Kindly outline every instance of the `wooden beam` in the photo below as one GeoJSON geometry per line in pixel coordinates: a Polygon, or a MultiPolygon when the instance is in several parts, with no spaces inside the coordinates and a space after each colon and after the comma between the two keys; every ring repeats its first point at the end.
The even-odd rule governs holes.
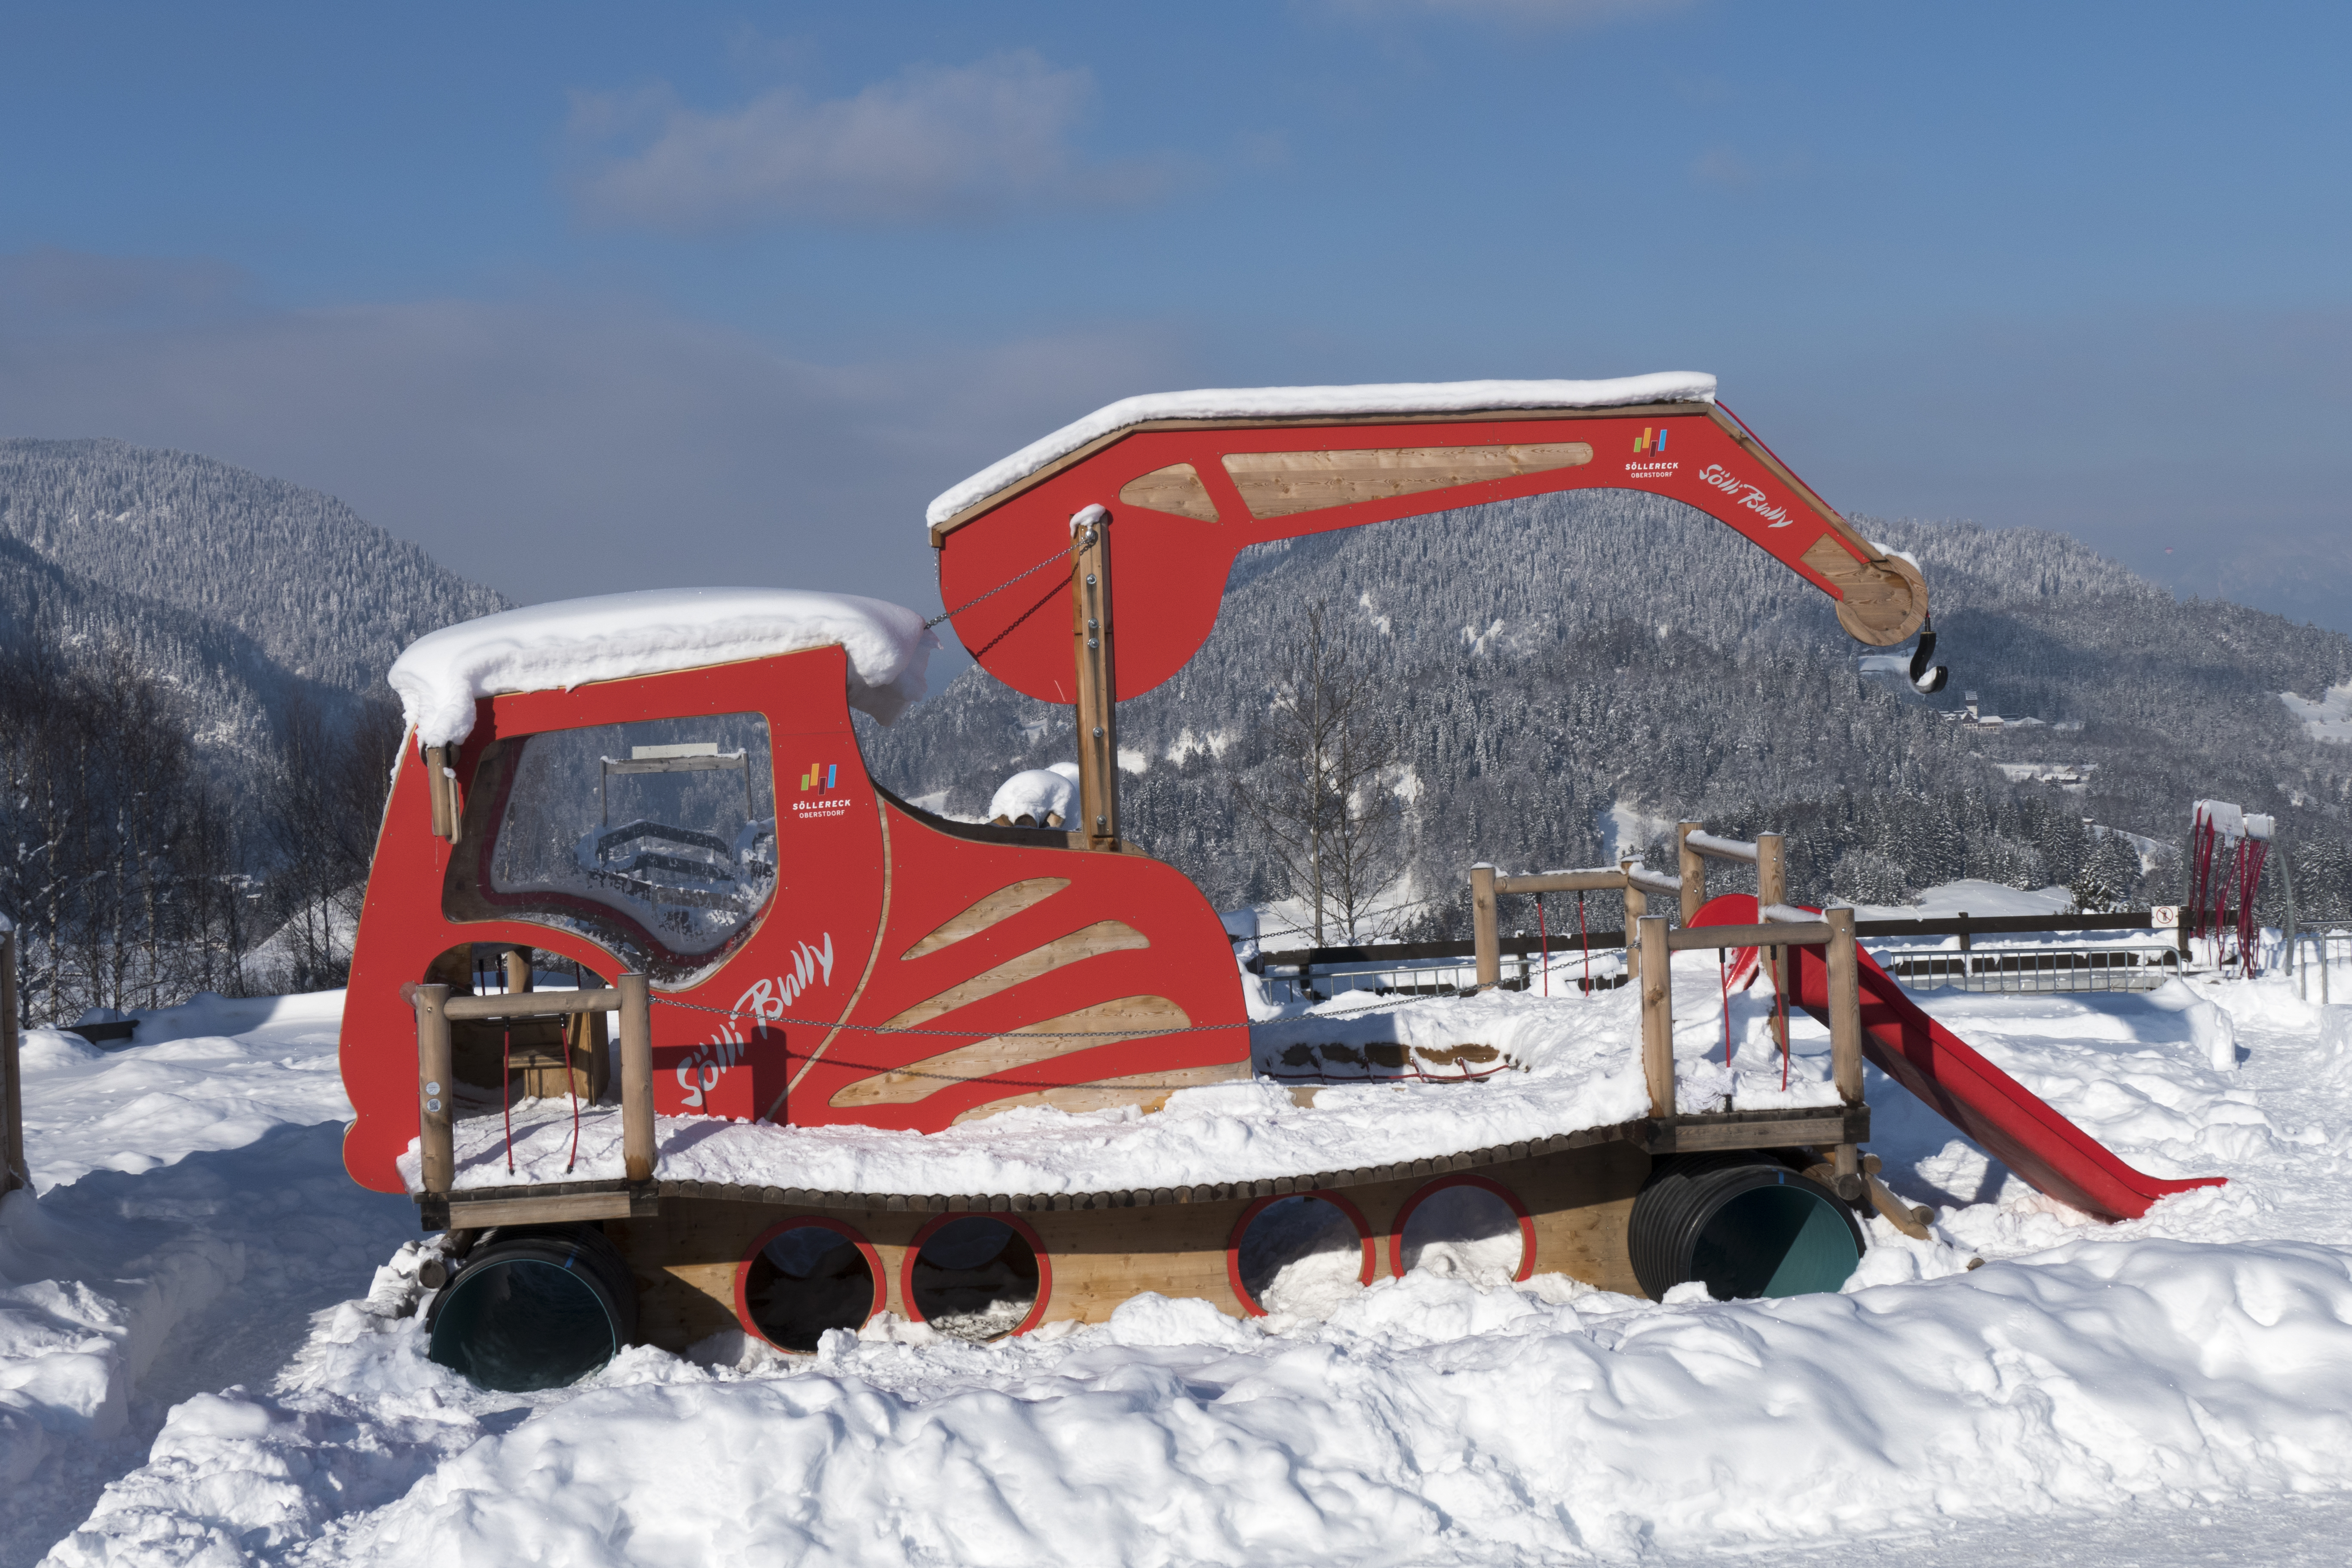
{"type": "Polygon", "coordinates": [[[1491,865],[1483,862],[1473,866],[1470,872],[1476,984],[1483,989],[1491,989],[1500,983],[1500,962],[1496,900],[1496,869],[1491,865]]]}
{"type": "Polygon", "coordinates": [[[1760,852],[1759,842],[1731,839],[1706,833],[1703,830],[1693,830],[1682,838],[1685,845],[1700,855],[1711,858],[1756,864],[1760,852]]]}
{"type": "Polygon", "coordinates": [[[1752,925],[1706,925],[1675,930],[1666,934],[1666,945],[1674,952],[1742,947],[1767,947],[1777,944],[1818,945],[1830,942],[1832,931],[1825,921],[1800,923],[1769,922],[1752,925]]]}
{"type": "Polygon", "coordinates": [[[1703,824],[1685,820],[1676,825],[1678,875],[1681,883],[1680,917],[1682,925],[1688,926],[1695,921],[1697,910],[1706,900],[1706,879],[1705,858],[1687,843],[1693,833],[1703,831],[1703,824]]]}
{"type": "Polygon", "coordinates": [[[541,1196],[521,1194],[509,1189],[496,1190],[499,1195],[477,1198],[452,1196],[448,1204],[449,1226],[454,1229],[509,1224],[555,1223],[613,1218],[651,1217],[658,1213],[659,1197],[654,1193],[634,1194],[625,1190],[541,1196]]]}
{"type": "Polygon", "coordinates": [[[1638,923],[1642,956],[1640,991],[1643,1069],[1654,1119],[1674,1116],[1675,1097],[1670,964],[1665,918],[1647,915],[1638,923]]]}
{"type": "Polygon", "coordinates": [[[508,948],[504,955],[506,987],[509,994],[528,994],[534,990],[533,949],[519,945],[508,948]]]}
{"type": "Polygon", "coordinates": [[[622,1080],[625,1174],[633,1186],[652,1180],[656,1160],[648,976],[633,971],[618,976],[621,1041],[619,1054],[622,1080]]]}
{"type": "Polygon", "coordinates": [[[509,1020],[614,1011],[624,1006],[624,993],[614,988],[588,988],[564,992],[527,992],[520,997],[510,994],[449,997],[444,1010],[447,1018],[460,1020],[509,1020]]]}
{"type": "Polygon", "coordinates": [[[1858,953],[1854,932],[1854,911],[1850,908],[1827,910],[1826,922],[1832,932],[1826,955],[1832,1079],[1842,1100],[1850,1106],[1864,1100],[1863,1034],[1859,1013],[1858,953]]]}
{"type": "Polygon", "coordinates": [[[429,746],[423,749],[424,764],[431,816],[431,831],[436,837],[455,842],[455,830],[450,809],[450,795],[444,787],[446,773],[448,763],[446,747],[429,746]]]}
{"type": "MultiPolygon", "coordinates": [[[[1632,868],[1638,863],[1633,857],[1622,857],[1619,868],[1626,877],[1623,893],[1624,911],[1623,930],[1627,933],[1638,933],[1640,921],[1647,915],[1647,892],[1631,875],[1632,868]]],[[[1638,942],[1629,935],[1625,942],[1625,963],[1629,984],[1638,984],[1640,973],[1640,950],[1638,942]]]]}
{"type": "Polygon", "coordinates": [[[1075,707],[1080,801],[1076,829],[1091,850],[1116,852],[1118,847],[1118,747],[1108,510],[1097,506],[1086,509],[1072,520],[1076,537],[1076,565],[1073,574],[1073,630],[1077,693],[1075,707]]]}
{"type": "MultiPolygon", "coordinates": [[[[1785,902],[1786,888],[1785,850],[1783,837],[1777,833],[1759,833],[1755,842],[1759,917],[1768,921],[1775,918],[1769,911],[1785,902]]],[[[1763,951],[1776,994],[1787,996],[1792,959],[1782,944],[1773,944],[1763,951]]],[[[1775,1047],[1786,1058],[1790,1047],[1788,1010],[1776,1005],[1768,1016],[1775,1047]]]]}
{"type": "Polygon", "coordinates": [[[1498,894],[1528,895],[1557,891],[1598,890],[1622,890],[1626,885],[1626,874],[1621,869],[1585,869],[1509,876],[1496,876],[1494,879],[1494,891],[1498,894]]]}
{"type": "Polygon", "coordinates": [[[454,1108],[457,1087],[449,1016],[450,987],[445,984],[418,985],[412,994],[417,1021],[421,1174],[424,1190],[429,1194],[447,1194],[454,1181],[454,1108]]]}
{"type": "Polygon", "coordinates": [[[1647,1147],[1654,1155],[1753,1148],[1830,1148],[1867,1138],[1869,1121],[1867,1107],[1822,1107],[1758,1112],[1653,1119],[1647,1147]]]}
{"type": "Polygon", "coordinates": [[[1221,460],[1254,518],[1264,520],[1370,500],[1391,499],[1590,464],[1594,453],[1590,442],[1540,444],[1228,453],[1221,460]]]}

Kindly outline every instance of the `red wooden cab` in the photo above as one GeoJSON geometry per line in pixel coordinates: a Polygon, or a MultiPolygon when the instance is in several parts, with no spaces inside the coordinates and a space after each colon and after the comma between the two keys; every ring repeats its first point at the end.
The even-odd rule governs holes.
{"type": "Polygon", "coordinates": [[[344,1142],[347,1169],[371,1189],[404,1191],[395,1161],[419,1131],[415,1016],[402,994],[473,943],[512,944],[571,959],[607,982],[627,968],[650,973],[656,1112],[933,1131],[1014,1104],[1154,1104],[1173,1089],[1247,1074],[1248,1041],[1235,963],[1216,913],[1182,873],[1141,854],[1074,850],[1062,832],[955,824],[898,800],[867,776],[849,715],[845,655],[838,646],[665,674],[480,699],[473,730],[454,758],[463,823],[455,845],[436,835],[418,749],[404,745],[382,827],[355,949],[340,1062],[358,1117],[344,1142]]]}

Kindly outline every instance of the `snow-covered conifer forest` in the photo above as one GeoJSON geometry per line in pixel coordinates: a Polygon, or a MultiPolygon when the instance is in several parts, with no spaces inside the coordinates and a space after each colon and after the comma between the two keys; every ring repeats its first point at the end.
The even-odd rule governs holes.
{"type": "MultiPolygon", "coordinates": [[[[1279,672],[1319,605],[1329,639],[1377,694],[1403,875],[1381,930],[1466,935],[1462,868],[1479,858],[1514,868],[1593,864],[1692,816],[1731,834],[1789,833],[1797,892],[1883,903],[1964,877],[2029,888],[2059,883],[2111,904],[2178,898],[2187,803],[2211,795],[2277,815],[2304,915],[2352,911],[2352,746],[2315,739],[2280,693],[2316,699],[2352,676],[2352,639],[2220,601],[2179,601],[2061,534],[1865,520],[1874,535],[1918,557],[1929,574],[1950,687],[1931,700],[1867,666],[1822,602],[1720,526],[1664,501],[1610,492],[1526,501],[1290,542],[1244,556],[1209,646],[1174,680],[1121,710],[1128,833],[1192,876],[1222,907],[1273,900],[1289,889],[1234,797],[1266,775],[1279,672]],[[1969,690],[2000,726],[1953,721],[1969,690]]],[[[381,677],[406,641],[506,603],[322,494],[199,457],[105,441],[0,441],[0,754],[10,775],[0,901],[27,926],[26,1006],[43,1016],[334,983],[355,911],[397,720],[381,677]]],[[[971,669],[890,730],[859,720],[875,774],[906,797],[976,816],[1006,775],[1068,757],[1067,717],[971,669]]],[[[1620,918],[1605,897],[1589,913],[1602,927],[1620,918]]]]}
{"type": "MultiPolygon", "coordinates": [[[[2025,888],[2099,880],[2112,900],[2177,900],[2189,802],[2213,795],[2278,815],[2305,915],[2352,910],[2352,747],[2314,739],[2280,693],[2314,698],[2352,676],[2352,638],[2221,601],[2180,601],[2062,534],[1864,519],[1864,531],[1923,563],[1950,686],[1932,699],[1877,672],[1835,626],[1829,604],[1716,522],[1655,498],[1606,492],[1538,499],[1290,542],[1244,556],[1211,641],[1176,679],[1120,710],[1126,829],[1147,848],[1180,864],[1223,906],[1286,893],[1232,809],[1233,790],[1267,766],[1275,672],[1321,604],[1328,633],[1384,687],[1412,880],[1400,922],[1426,934],[1467,935],[1464,868],[1482,858],[1511,868],[1593,865],[1687,816],[1738,836],[1772,828],[1790,835],[1792,889],[1892,904],[1915,889],[1969,877],[2025,888]],[[1999,726],[1958,721],[1969,691],[1999,726]]],[[[1013,693],[975,668],[893,730],[868,727],[864,742],[876,773],[904,794],[978,816],[998,779],[1069,753],[1066,713],[1013,693]]],[[[1596,899],[1592,917],[1613,927],[1620,911],[1596,899]]]]}

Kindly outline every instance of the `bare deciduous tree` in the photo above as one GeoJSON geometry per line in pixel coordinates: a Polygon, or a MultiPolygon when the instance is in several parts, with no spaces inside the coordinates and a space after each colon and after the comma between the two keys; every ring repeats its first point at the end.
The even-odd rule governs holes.
{"type": "Polygon", "coordinates": [[[1385,776],[1397,762],[1396,749],[1383,702],[1370,676],[1347,668],[1344,653],[1326,637],[1324,605],[1308,609],[1307,635],[1288,650],[1277,668],[1273,703],[1258,721],[1254,752],[1263,759],[1234,784],[1234,800],[1259,847],[1276,864],[1289,889],[1310,911],[1316,945],[1325,945],[1335,928],[1349,939],[1359,936],[1379,894],[1391,883],[1403,861],[1400,812],[1385,776]]]}

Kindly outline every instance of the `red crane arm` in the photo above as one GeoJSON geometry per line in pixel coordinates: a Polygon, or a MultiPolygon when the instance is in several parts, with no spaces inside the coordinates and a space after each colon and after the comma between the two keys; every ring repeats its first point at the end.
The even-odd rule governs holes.
{"type": "Polygon", "coordinates": [[[1656,494],[1686,503],[1733,528],[1837,602],[1840,624],[1864,644],[1892,647],[1919,630],[1927,614],[1927,584],[1910,562],[1877,551],[1720,405],[1692,400],[1627,407],[1142,421],[1107,433],[963,507],[932,526],[943,597],[961,641],[992,675],[1035,699],[1069,703],[1076,696],[1067,572],[1048,569],[981,597],[1069,545],[1071,515],[1092,503],[1110,509],[1118,581],[1117,698],[1136,698],[1174,675],[1209,637],[1234,558],[1255,543],[1548,492],[1607,487],[1656,494]]]}

